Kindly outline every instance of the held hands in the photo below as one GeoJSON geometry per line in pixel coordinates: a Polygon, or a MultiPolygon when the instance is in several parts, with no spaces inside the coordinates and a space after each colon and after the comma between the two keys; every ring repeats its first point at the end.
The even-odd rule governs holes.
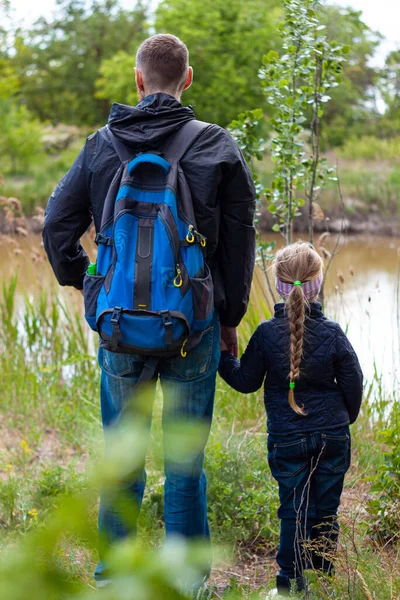
{"type": "Polygon", "coordinates": [[[237,358],[238,354],[238,343],[237,328],[221,325],[221,351],[227,351],[237,358]]]}

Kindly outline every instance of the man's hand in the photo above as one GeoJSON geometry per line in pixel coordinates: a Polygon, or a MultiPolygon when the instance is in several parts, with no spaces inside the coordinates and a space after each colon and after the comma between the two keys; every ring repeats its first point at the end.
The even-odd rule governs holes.
{"type": "Polygon", "coordinates": [[[226,344],[222,338],[221,339],[220,344],[220,348],[221,352],[224,351],[229,351],[227,344],[226,344]]]}
{"type": "MultiPolygon", "coordinates": [[[[226,345],[227,349],[233,356],[238,357],[238,340],[237,329],[236,327],[232,327],[221,325],[221,344],[223,343],[226,345]]],[[[222,349],[222,344],[221,347],[222,349]]]]}

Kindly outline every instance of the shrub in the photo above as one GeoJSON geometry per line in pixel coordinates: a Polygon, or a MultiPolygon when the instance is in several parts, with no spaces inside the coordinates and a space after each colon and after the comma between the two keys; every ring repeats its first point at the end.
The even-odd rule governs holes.
{"type": "Polygon", "coordinates": [[[34,119],[25,106],[16,104],[2,103],[0,106],[0,114],[2,118],[2,126],[0,130],[0,156],[9,161],[9,168],[13,172],[27,172],[33,163],[35,163],[42,150],[41,135],[41,127],[39,121],[34,119]]]}
{"type": "Polygon", "coordinates": [[[16,177],[14,178],[7,174],[1,194],[6,196],[20,198],[24,213],[28,216],[34,213],[35,206],[45,206],[52,192],[57,184],[68,171],[71,167],[85,140],[81,139],[56,156],[49,156],[44,153],[41,154],[41,161],[33,165],[27,178],[16,177]]]}

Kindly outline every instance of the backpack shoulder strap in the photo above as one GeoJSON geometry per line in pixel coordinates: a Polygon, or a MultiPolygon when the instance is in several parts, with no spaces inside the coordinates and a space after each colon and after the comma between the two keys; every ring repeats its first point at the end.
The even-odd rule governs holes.
{"type": "Polygon", "coordinates": [[[211,126],[209,123],[204,122],[193,119],[186,123],[179,129],[177,133],[172,136],[164,147],[163,152],[169,162],[174,161],[179,162],[194,142],[200,135],[206,129],[211,126]]]}
{"type": "Polygon", "coordinates": [[[112,132],[109,126],[106,124],[106,131],[111,142],[122,164],[123,163],[130,160],[136,154],[119,140],[112,132]]]}

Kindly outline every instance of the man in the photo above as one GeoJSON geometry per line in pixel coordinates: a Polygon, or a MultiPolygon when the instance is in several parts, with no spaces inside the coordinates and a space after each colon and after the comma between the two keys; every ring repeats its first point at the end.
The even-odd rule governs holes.
{"type": "MultiPolygon", "coordinates": [[[[237,327],[246,311],[252,278],[255,253],[255,234],[253,223],[255,204],[255,190],[249,170],[237,145],[229,134],[217,125],[210,125],[201,132],[180,161],[191,191],[198,230],[207,238],[207,261],[212,271],[215,290],[215,314],[211,325],[204,334],[199,345],[188,353],[186,358],[179,356],[162,360],[157,371],[164,390],[163,420],[165,455],[165,523],[167,536],[176,535],[209,540],[206,497],[206,477],[203,469],[204,451],[212,420],[216,375],[219,359],[220,335],[232,352],[237,354],[237,327]],[[183,449],[179,457],[168,453],[168,438],[176,420],[199,423],[200,438],[193,448],[183,449]]],[[[43,238],[45,248],[59,283],[81,289],[89,261],[79,241],[93,219],[99,232],[104,202],[109,186],[120,165],[108,128],[104,127],[89,137],[83,149],[69,172],[56,188],[47,205],[43,238]]],[[[188,50],[182,41],[172,35],[160,34],[145,40],[137,51],[135,74],[140,103],[135,107],[113,104],[108,123],[110,131],[134,155],[144,150],[162,151],[164,144],[188,121],[195,118],[192,108],[181,106],[181,93],[192,84],[193,71],[188,62],[188,50]]],[[[143,367],[144,357],[110,352],[102,348],[99,352],[99,363],[102,370],[101,387],[101,404],[103,425],[106,433],[112,431],[129,400],[131,416],[144,420],[150,430],[151,411],[144,411],[139,401],[135,404],[135,385],[143,367]]],[[[135,530],[135,523],[125,524],[119,499],[119,492],[140,507],[145,487],[144,456],[129,481],[123,481],[113,499],[101,497],[99,528],[109,543],[135,530]]],[[[100,586],[109,577],[103,561],[96,570],[96,578],[100,586]]]]}

